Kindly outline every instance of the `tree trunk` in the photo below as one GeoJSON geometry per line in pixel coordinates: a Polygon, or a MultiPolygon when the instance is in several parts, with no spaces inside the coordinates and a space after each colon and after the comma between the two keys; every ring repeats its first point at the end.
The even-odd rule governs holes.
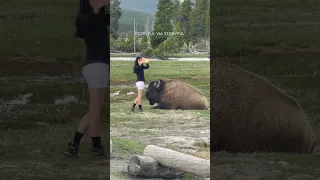
{"type": "Polygon", "coordinates": [[[173,168],[179,170],[183,172],[187,172],[201,177],[208,178],[210,177],[210,161],[178,152],[168,149],[152,145],[150,145],[145,148],[143,155],[148,156],[156,159],[161,166],[173,168]]]}
{"type": "Polygon", "coordinates": [[[185,173],[168,167],[164,167],[160,166],[158,162],[155,158],[144,156],[134,155],[129,162],[128,169],[127,169],[129,174],[135,176],[139,176],[149,178],[157,178],[174,179],[183,177],[185,173]]]}

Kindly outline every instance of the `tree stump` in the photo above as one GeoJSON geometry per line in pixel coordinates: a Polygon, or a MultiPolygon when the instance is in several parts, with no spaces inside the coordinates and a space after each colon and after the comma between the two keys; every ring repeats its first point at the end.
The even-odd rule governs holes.
{"type": "Polygon", "coordinates": [[[149,178],[157,178],[174,179],[183,177],[185,173],[168,167],[164,167],[160,166],[157,160],[151,157],[135,155],[136,156],[133,156],[129,162],[128,169],[127,169],[129,174],[135,176],[139,176],[149,178]]]}
{"type": "Polygon", "coordinates": [[[148,145],[144,150],[144,151],[143,155],[151,157],[157,160],[158,163],[162,166],[171,168],[176,169],[183,172],[187,172],[204,178],[210,178],[210,161],[178,152],[168,149],[152,145],[148,145]]]}

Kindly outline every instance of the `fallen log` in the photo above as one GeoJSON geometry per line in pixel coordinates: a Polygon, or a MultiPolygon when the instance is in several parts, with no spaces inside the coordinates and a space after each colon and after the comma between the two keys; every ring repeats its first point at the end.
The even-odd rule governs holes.
{"type": "Polygon", "coordinates": [[[151,157],[135,155],[136,156],[133,156],[129,162],[127,170],[129,174],[135,176],[139,176],[149,178],[157,178],[172,179],[181,178],[183,177],[185,173],[168,167],[164,167],[160,166],[157,160],[151,157]]]}
{"type": "Polygon", "coordinates": [[[148,145],[144,150],[143,155],[151,157],[157,160],[157,161],[161,166],[168,167],[179,170],[180,171],[185,172],[205,178],[210,178],[210,161],[189,155],[178,152],[168,149],[152,145],[148,145]]]}

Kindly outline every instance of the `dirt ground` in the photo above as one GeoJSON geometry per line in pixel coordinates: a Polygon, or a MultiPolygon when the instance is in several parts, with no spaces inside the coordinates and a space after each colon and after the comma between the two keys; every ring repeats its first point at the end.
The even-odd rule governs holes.
{"type": "Polygon", "coordinates": [[[256,180],[260,179],[273,180],[279,180],[283,179],[288,180],[319,180],[320,168],[319,163],[319,152],[316,152],[312,155],[303,155],[281,154],[266,154],[262,153],[250,154],[232,154],[224,152],[214,153],[213,164],[214,164],[211,168],[211,179],[246,180],[256,180]]]}
{"type": "MultiPolygon", "coordinates": [[[[209,159],[210,133],[210,129],[209,112],[174,110],[151,110],[149,105],[145,102],[145,108],[144,112],[128,112],[131,105],[130,101],[111,102],[111,137],[115,137],[134,142],[140,142],[144,149],[147,145],[154,145],[169,148],[177,151],[204,158],[209,159]]],[[[133,154],[131,152],[127,154],[119,154],[116,146],[111,159],[111,174],[122,174],[126,172],[129,161],[133,154]]],[[[127,97],[134,98],[134,94],[130,93],[130,86],[126,87],[122,85],[121,87],[112,87],[119,90],[112,98],[117,98],[117,96],[123,96],[118,99],[126,99],[127,97]]],[[[142,155],[140,151],[138,155],[142,155]]],[[[123,174],[122,178],[126,178],[123,174]]],[[[132,176],[131,179],[135,179],[132,176]]],[[[117,143],[116,141],[114,147],[117,143]]]]}

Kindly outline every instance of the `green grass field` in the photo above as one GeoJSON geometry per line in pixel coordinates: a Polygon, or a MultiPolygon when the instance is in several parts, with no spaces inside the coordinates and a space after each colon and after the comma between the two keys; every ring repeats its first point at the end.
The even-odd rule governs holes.
{"type": "MultiPolygon", "coordinates": [[[[79,118],[86,113],[87,106],[86,102],[88,94],[86,84],[81,81],[77,81],[76,77],[81,77],[81,63],[84,51],[84,43],[73,36],[74,30],[74,19],[77,12],[78,2],[69,0],[46,1],[42,0],[28,1],[13,0],[1,2],[0,11],[0,87],[0,136],[0,154],[1,158],[0,179],[9,180],[17,179],[48,180],[67,179],[65,180],[80,179],[94,180],[101,179],[109,179],[109,170],[108,161],[104,159],[93,160],[90,156],[91,142],[90,138],[85,136],[81,145],[81,158],[77,160],[66,159],[62,153],[66,150],[68,141],[72,139],[79,118]],[[63,99],[69,95],[78,101],[63,104],[55,105],[55,101],[60,98],[64,101],[69,101],[63,99]],[[28,94],[31,96],[25,100],[19,96],[28,94]]],[[[105,133],[108,133],[106,116],[110,109],[105,106],[103,116],[105,133]]],[[[104,134],[103,139],[104,144],[108,143],[104,134]]]]}
{"type": "Polygon", "coordinates": [[[237,55],[235,56],[250,54],[271,54],[287,52],[286,53],[303,51],[312,52],[319,52],[320,25],[318,21],[320,14],[319,9],[320,5],[320,1],[281,0],[283,1],[269,0],[227,0],[229,1],[218,0],[211,3],[211,10],[213,14],[211,29],[212,46],[214,51],[218,50],[220,55],[237,55]]]}
{"type": "MultiPolygon", "coordinates": [[[[111,136],[114,146],[113,151],[114,153],[111,159],[111,173],[115,176],[121,177],[126,179],[124,175],[120,172],[126,170],[130,158],[134,155],[141,155],[145,147],[150,144],[156,145],[191,154],[199,152],[205,152],[209,153],[209,145],[207,141],[200,141],[195,147],[194,152],[187,152],[191,150],[184,143],[180,144],[175,138],[186,137],[190,138],[209,137],[209,123],[210,111],[202,111],[162,110],[152,110],[147,100],[143,96],[143,101],[144,113],[129,111],[136,94],[135,84],[136,77],[133,73],[133,61],[112,61],[111,66],[111,99],[110,111],[111,121],[111,136]],[[171,138],[170,143],[162,138],[171,138]],[[129,96],[128,93],[134,92],[135,94],[129,96]],[[116,165],[113,169],[113,164],[116,165]]],[[[192,62],[182,61],[155,61],[150,63],[150,68],[145,71],[146,81],[146,85],[150,80],[165,79],[180,79],[194,86],[204,93],[209,100],[210,96],[209,87],[210,87],[209,74],[209,61],[192,62]]],[[[196,180],[200,178],[188,175],[184,179],[196,180]]]]}
{"type": "Polygon", "coordinates": [[[0,40],[0,55],[4,55],[21,54],[33,56],[42,56],[64,60],[76,60],[78,61],[82,59],[82,54],[84,49],[84,45],[82,41],[77,39],[73,36],[74,32],[74,19],[78,9],[78,2],[69,0],[64,1],[60,0],[57,0],[53,2],[49,2],[42,0],[36,0],[31,2],[14,0],[1,3],[0,12],[0,22],[1,26],[0,31],[1,35],[0,40]]]}
{"type": "MultiPolygon", "coordinates": [[[[320,124],[320,86],[319,82],[320,78],[319,74],[320,70],[319,52],[320,38],[320,27],[318,22],[320,3],[317,1],[282,0],[284,1],[268,0],[250,0],[246,1],[242,0],[238,1],[231,0],[225,1],[219,0],[212,3],[211,9],[214,13],[213,24],[211,24],[212,31],[212,40],[213,52],[217,53],[219,58],[231,62],[260,75],[267,77],[271,81],[297,99],[308,114],[310,122],[316,135],[319,144],[320,136],[319,132],[320,124]]],[[[213,178],[220,179],[246,180],[265,179],[279,180],[282,179],[292,179],[315,180],[320,178],[320,161],[319,146],[317,146],[313,155],[304,155],[273,153],[235,154],[231,154],[223,152],[215,153],[212,159],[214,165],[212,168],[213,178]]]]}
{"type": "MultiPolygon", "coordinates": [[[[76,64],[60,63],[48,60],[41,62],[36,59],[25,57],[21,57],[9,60],[2,56],[0,64],[1,77],[0,80],[0,119],[0,133],[1,137],[0,144],[1,165],[0,174],[1,179],[24,179],[41,180],[46,179],[50,180],[63,179],[109,179],[109,164],[107,159],[92,159],[90,155],[91,147],[91,139],[86,135],[81,143],[80,155],[80,159],[66,159],[63,154],[67,147],[67,143],[71,140],[79,119],[86,113],[87,107],[88,93],[86,84],[81,81],[77,81],[77,77],[80,77],[79,71],[75,71],[76,64]],[[26,95],[25,99],[20,96],[26,95]]],[[[102,115],[104,129],[103,140],[103,145],[109,144],[106,138],[107,129],[109,106],[104,106],[102,115]]],[[[81,63],[76,66],[80,67],[81,63]]]]}

